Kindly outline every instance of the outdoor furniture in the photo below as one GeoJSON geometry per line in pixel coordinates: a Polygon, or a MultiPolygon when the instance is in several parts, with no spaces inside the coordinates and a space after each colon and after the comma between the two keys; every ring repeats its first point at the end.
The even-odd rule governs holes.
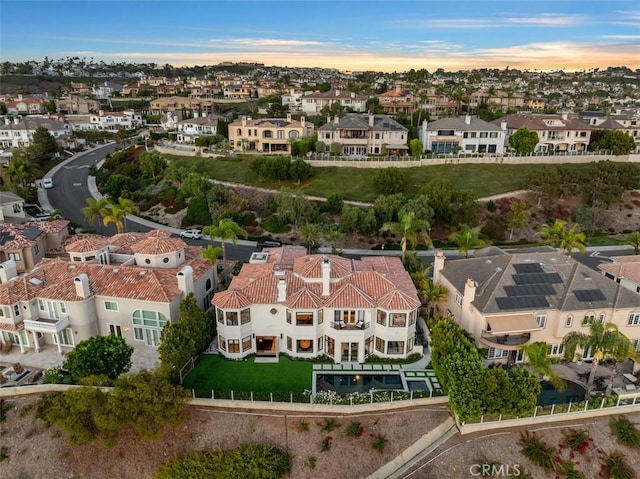
{"type": "Polygon", "coordinates": [[[3,354],[8,354],[11,350],[12,346],[13,346],[11,342],[5,342],[3,343],[2,343],[0,351],[3,354]]]}
{"type": "Polygon", "coordinates": [[[25,371],[24,370],[24,369],[20,363],[14,363],[13,365],[13,369],[16,374],[20,374],[25,371]]]}
{"type": "Polygon", "coordinates": [[[356,327],[360,329],[362,329],[364,326],[364,321],[359,321],[356,323],[356,327]]]}

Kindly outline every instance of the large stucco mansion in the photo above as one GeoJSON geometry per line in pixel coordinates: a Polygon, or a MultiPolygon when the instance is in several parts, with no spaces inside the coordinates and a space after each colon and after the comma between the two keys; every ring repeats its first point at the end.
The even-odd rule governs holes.
{"type": "Polygon", "coordinates": [[[305,248],[294,246],[264,249],[261,253],[254,253],[250,261],[232,281],[228,290],[216,294],[212,301],[216,309],[218,349],[227,358],[241,358],[251,354],[276,357],[282,353],[301,358],[312,358],[327,355],[337,362],[362,362],[370,355],[388,358],[404,358],[415,352],[422,352],[422,347],[414,344],[418,309],[421,303],[411,279],[398,257],[365,257],[360,260],[349,259],[334,255],[307,254],[305,248]]]}
{"type": "Polygon", "coordinates": [[[10,260],[0,263],[0,337],[3,347],[11,345],[25,352],[29,347],[38,351],[46,345],[55,345],[60,353],[70,350],[79,342],[93,336],[111,334],[122,337],[134,347],[157,347],[160,343],[163,325],[177,320],[179,304],[186,295],[193,292],[199,307],[205,310],[209,308],[216,284],[215,268],[200,255],[201,248],[188,246],[181,239],[169,237],[170,231],[157,230],[147,233],[124,233],[109,237],[94,235],[71,236],[61,245],[58,258],[43,258],[33,269],[18,277],[16,261],[10,260]]]}

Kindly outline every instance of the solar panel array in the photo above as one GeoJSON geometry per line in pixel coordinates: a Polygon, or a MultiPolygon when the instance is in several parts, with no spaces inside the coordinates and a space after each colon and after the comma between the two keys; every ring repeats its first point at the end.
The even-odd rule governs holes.
{"type": "Polygon", "coordinates": [[[8,232],[0,232],[0,246],[3,245],[8,242],[13,240],[14,239],[14,235],[13,235],[8,232]]]}
{"type": "Polygon", "coordinates": [[[557,294],[554,285],[563,283],[561,276],[556,272],[552,270],[545,270],[541,264],[537,263],[522,263],[513,265],[516,273],[512,277],[515,284],[503,286],[507,297],[496,297],[496,303],[501,310],[529,309],[546,308],[550,306],[547,296],[557,294]]]}
{"type": "Polygon", "coordinates": [[[40,229],[35,226],[31,225],[32,226],[28,226],[23,232],[22,235],[28,239],[32,241],[34,240],[42,233],[40,229]]]}
{"type": "Polygon", "coordinates": [[[579,302],[589,302],[606,301],[606,297],[603,292],[599,289],[591,289],[587,290],[575,290],[574,293],[579,302]]]}

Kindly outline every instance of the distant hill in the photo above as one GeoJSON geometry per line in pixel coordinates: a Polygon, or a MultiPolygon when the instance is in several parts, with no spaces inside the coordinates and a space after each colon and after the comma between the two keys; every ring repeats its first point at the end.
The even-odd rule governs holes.
{"type": "Polygon", "coordinates": [[[14,95],[21,93],[24,95],[43,94],[45,93],[68,88],[71,82],[82,83],[89,85],[102,83],[105,81],[122,84],[129,82],[135,81],[134,79],[112,78],[80,77],[57,76],[37,75],[2,75],[0,78],[0,94],[5,95],[7,94],[14,95]]]}

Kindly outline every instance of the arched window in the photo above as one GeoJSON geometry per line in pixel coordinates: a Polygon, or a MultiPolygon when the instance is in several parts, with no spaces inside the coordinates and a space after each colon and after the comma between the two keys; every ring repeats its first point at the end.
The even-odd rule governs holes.
{"type": "Polygon", "coordinates": [[[299,132],[295,130],[291,130],[289,133],[289,138],[293,139],[297,139],[299,136],[299,132]]]}
{"type": "Polygon", "coordinates": [[[572,325],[573,320],[573,316],[572,315],[568,315],[565,322],[565,327],[571,327],[572,325]]]}
{"type": "Polygon", "coordinates": [[[162,335],[162,330],[165,324],[168,322],[166,316],[160,312],[144,310],[135,310],[132,315],[132,319],[134,334],[134,339],[138,341],[143,341],[149,346],[159,346],[162,335]]]}
{"type": "Polygon", "coordinates": [[[237,135],[240,136],[242,135],[242,129],[238,128],[237,131],[237,135]]]}
{"type": "Polygon", "coordinates": [[[212,282],[210,278],[209,277],[206,281],[205,286],[205,290],[208,291],[210,290],[212,286],[212,282]]]}

